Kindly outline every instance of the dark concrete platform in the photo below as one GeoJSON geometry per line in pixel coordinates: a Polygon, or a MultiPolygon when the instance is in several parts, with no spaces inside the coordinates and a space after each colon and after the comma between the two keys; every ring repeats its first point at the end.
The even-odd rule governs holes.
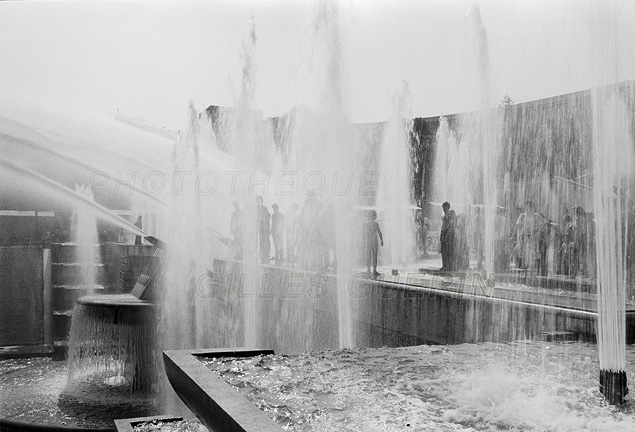
{"type": "Polygon", "coordinates": [[[0,347],[0,360],[7,359],[23,358],[42,357],[47,357],[51,356],[54,350],[53,346],[45,344],[39,344],[37,345],[29,345],[7,346],[0,347]]]}

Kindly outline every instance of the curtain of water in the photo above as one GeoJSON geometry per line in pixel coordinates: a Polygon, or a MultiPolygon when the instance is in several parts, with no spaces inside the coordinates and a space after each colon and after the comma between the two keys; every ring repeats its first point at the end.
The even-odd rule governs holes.
{"type": "MultiPolygon", "coordinates": [[[[73,236],[72,240],[76,245],[76,255],[75,262],[81,266],[81,284],[88,288],[87,293],[93,294],[96,282],[96,264],[101,262],[99,248],[96,214],[94,210],[90,207],[82,205],[77,205],[73,218],[74,225],[72,229],[73,236]]],[[[93,194],[90,186],[81,185],[77,184],[75,188],[76,193],[83,196],[94,202],[93,194]]]]}
{"type": "Polygon", "coordinates": [[[410,164],[410,154],[412,130],[413,125],[411,107],[410,92],[408,83],[404,82],[402,88],[393,96],[393,115],[383,136],[382,148],[379,163],[379,175],[377,199],[377,205],[381,220],[385,240],[384,261],[393,268],[405,265],[412,261],[415,247],[414,221],[412,201],[412,178],[410,164]]]}
{"type": "Polygon", "coordinates": [[[246,36],[242,43],[240,54],[241,66],[241,81],[233,115],[229,118],[227,132],[231,137],[228,141],[230,154],[238,159],[241,171],[244,171],[249,178],[249,182],[238,182],[235,189],[229,193],[234,194],[243,213],[241,256],[234,257],[243,262],[241,279],[244,295],[238,300],[242,303],[244,318],[244,346],[253,347],[259,346],[256,323],[258,318],[258,301],[257,294],[260,282],[266,277],[266,269],[257,265],[260,259],[263,264],[269,264],[268,259],[271,255],[271,248],[260,253],[258,238],[259,216],[272,203],[263,201],[264,208],[258,206],[257,195],[268,195],[267,181],[270,177],[270,143],[266,138],[261,114],[255,110],[254,105],[256,74],[257,37],[255,23],[252,16],[246,36]],[[264,260],[262,255],[267,255],[264,260]]]}
{"type": "MultiPolygon", "coordinates": [[[[436,134],[436,155],[434,169],[432,201],[440,203],[447,201],[453,204],[455,208],[463,209],[472,202],[471,167],[474,155],[470,151],[470,145],[459,137],[451,127],[447,117],[441,116],[439,120],[439,127],[436,134]]],[[[436,207],[437,214],[431,216],[434,218],[441,217],[441,208],[436,207]]]]}
{"type": "MultiPolygon", "coordinates": [[[[456,117],[452,125],[445,116],[440,118],[436,139],[436,158],[432,200],[438,204],[448,201],[458,217],[457,227],[470,250],[475,246],[479,249],[477,261],[479,267],[483,266],[487,273],[493,272],[494,266],[496,231],[496,209],[498,204],[499,184],[501,180],[498,168],[500,159],[499,112],[490,108],[490,78],[487,34],[482,21],[480,9],[476,6],[470,9],[467,16],[463,54],[464,83],[464,93],[470,108],[473,112],[456,117]]],[[[443,216],[440,208],[435,208],[439,215],[432,215],[433,219],[443,216]]]]}
{"type": "Polygon", "coordinates": [[[340,347],[350,347],[354,344],[351,323],[351,301],[347,289],[347,280],[355,259],[351,247],[356,231],[353,227],[355,223],[353,207],[358,204],[349,187],[351,177],[358,178],[356,171],[350,124],[346,115],[346,82],[344,58],[344,20],[340,3],[333,1],[316,2],[314,14],[314,32],[311,39],[310,58],[307,75],[298,77],[299,84],[315,93],[304,92],[298,96],[308,105],[310,111],[306,111],[297,119],[291,145],[297,170],[306,174],[314,172],[327,181],[324,191],[311,191],[311,187],[299,189],[300,194],[306,196],[305,210],[315,215],[307,217],[307,232],[319,233],[312,241],[306,244],[305,252],[316,251],[305,255],[308,264],[315,268],[335,266],[337,279],[337,311],[340,347]],[[311,227],[311,219],[317,222],[318,226],[311,227]]]}
{"type": "Polygon", "coordinates": [[[481,226],[476,228],[483,231],[483,239],[482,250],[485,272],[489,273],[494,270],[495,224],[496,208],[498,204],[498,189],[499,177],[498,170],[500,143],[498,135],[498,112],[491,109],[489,49],[486,30],[483,23],[479,7],[475,6],[468,12],[468,46],[467,59],[472,65],[466,70],[472,74],[470,93],[474,99],[478,111],[473,115],[467,116],[467,124],[463,126],[466,138],[474,143],[478,149],[478,155],[475,160],[478,165],[476,171],[480,177],[476,199],[478,203],[483,205],[477,219],[481,226]]]}
{"type": "Polygon", "coordinates": [[[630,160],[632,141],[629,136],[628,127],[628,112],[620,99],[617,86],[594,90],[592,99],[593,103],[594,194],[595,227],[597,255],[598,295],[598,345],[601,370],[623,371],[625,367],[625,300],[626,280],[625,257],[625,231],[627,216],[627,202],[629,194],[627,180],[631,167],[630,160]]]}
{"type": "Polygon", "coordinates": [[[78,304],[75,308],[71,325],[68,354],[68,382],[67,386],[70,390],[79,383],[93,381],[98,385],[105,385],[106,380],[132,392],[155,392],[159,374],[162,370],[160,352],[156,347],[157,327],[152,317],[154,312],[150,307],[142,308],[120,308],[78,304]]]}
{"type": "MultiPolygon", "coordinates": [[[[632,29],[632,9],[630,13],[631,21],[624,21],[624,15],[629,16],[628,4],[623,2],[607,2],[593,8],[591,39],[594,77],[596,87],[591,92],[593,123],[592,139],[594,160],[593,169],[593,186],[598,284],[598,346],[601,371],[616,373],[625,371],[625,335],[626,255],[628,216],[628,204],[631,199],[630,182],[633,169],[633,153],[632,118],[633,91],[631,85],[619,85],[619,67],[633,55],[632,48],[625,51],[624,45],[631,48],[632,40],[622,41],[623,31],[632,29]]],[[[605,393],[610,402],[612,396],[605,393]]]]}
{"type": "Polygon", "coordinates": [[[173,147],[173,181],[171,188],[172,202],[168,210],[168,219],[170,227],[165,239],[169,247],[164,257],[164,278],[163,283],[164,307],[162,323],[164,349],[183,349],[195,346],[196,334],[196,312],[195,281],[203,269],[196,266],[195,262],[205,257],[205,239],[201,211],[200,197],[190,183],[186,183],[186,178],[196,178],[199,168],[198,131],[198,113],[191,104],[189,110],[189,123],[173,147]]]}

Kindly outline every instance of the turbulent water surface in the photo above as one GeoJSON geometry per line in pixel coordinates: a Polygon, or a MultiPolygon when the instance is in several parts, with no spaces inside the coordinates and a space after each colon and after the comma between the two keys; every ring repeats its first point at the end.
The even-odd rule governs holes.
{"type": "Polygon", "coordinates": [[[68,374],[66,362],[55,362],[48,358],[32,358],[0,361],[0,417],[33,424],[60,425],[93,428],[114,428],[113,419],[129,418],[159,414],[155,399],[147,395],[131,393],[128,386],[122,384],[123,378],[109,374],[101,373],[67,387],[67,378],[68,374]]]}
{"type": "MultiPolygon", "coordinates": [[[[635,405],[629,401],[622,409],[608,405],[598,391],[598,373],[597,346],[583,343],[552,343],[527,341],[508,344],[494,343],[330,351],[292,356],[263,356],[246,359],[222,359],[204,360],[208,365],[251,401],[289,431],[389,431],[422,430],[449,431],[459,430],[612,431],[635,431],[635,405]]],[[[626,351],[630,366],[635,359],[635,347],[629,346],[626,351]]],[[[634,367],[629,366],[627,373],[629,382],[633,382],[634,367]]]]}

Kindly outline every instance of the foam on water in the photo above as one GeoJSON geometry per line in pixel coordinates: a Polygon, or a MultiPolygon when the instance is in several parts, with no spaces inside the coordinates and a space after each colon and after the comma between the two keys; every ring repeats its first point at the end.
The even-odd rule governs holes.
{"type": "MultiPolygon", "coordinates": [[[[234,360],[224,359],[205,360],[208,364],[253,403],[289,430],[316,431],[343,430],[380,430],[384,431],[425,430],[453,431],[458,430],[499,430],[626,431],[635,429],[635,407],[630,403],[621,409],[608,405],[598,391],[596,376],[598,364],[594,346],[587,344],[553,344],[527,341],[511,344],[468,344],[441,347],[429,346],[359,350],[347,350],[290,356],[268,356],[234,360]]],[[[628,347],[628,358],[635,361],[635,349],[628,347]]],[[[635,371],[631,366],[627,371],[630,377],[635,371]]]]}
{"type": "Polygon", "coordinates": [[[56,362],[48,358],[0,360],[0,418],[33,424],[45,424],[49,426],[69,426],[89,428],[112,428],[114,419],[127,418],[159,414],[159,410],[153,400],[141,395],[133,396],[126,386],[120,386],[106,380],[108,375],[104,374],[89,382],[80,383],[70,393],[67,388],[67,366],[65,362],[56,362]]]}

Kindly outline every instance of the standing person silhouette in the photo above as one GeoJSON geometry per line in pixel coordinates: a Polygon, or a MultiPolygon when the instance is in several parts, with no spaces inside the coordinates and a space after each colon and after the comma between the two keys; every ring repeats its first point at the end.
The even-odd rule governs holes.
{"type": "MultiPolygon", "coordinates": [[[[134,226],[141,230],[143,229],[142,215],[139,215],[135,223],[134,222],[134,226]]],[[[135,245],[140,245],[142,244],[142,240],[140,235],[136,235],[135,238],[135,245]]]]}
{"type": "Polygon", "coordinates": [[[455,223],[454,212],[449,210],[451,206],[449,202],[443,202],[442,207],[444,214],[442,218],[442,225],[440,235],[440,250],[442,257],[442,266],[440,270],[454,270],[454,249],[455,223]]]}
{"type": "Polygon", "coordinates": [[[377,273],[377,260],[379,245],[384,246],[383,237],[378,222],[376,221],[377,217],[377,213],[375,210],[371,210],[368,214],[368,219],[364,226],[364,241],[366,249],[367,265],[368,273],[370,274],[374,277],[380,276],[378,271],[377,273]],[[373,269],[372,275],[371,273],[371,265],[373,269]]]}
{"type": "Polygon", "coordinates": [[[540,231],[547,221],[540,214],[536,212],[536,205],[529,199],[525,204],[525,212],[520,214],[516,223],[517,239],[520,255],[522,259],[523,266],[526,271],[532,271],[536,269],[540,259],[538,243],[540,231]]]}

